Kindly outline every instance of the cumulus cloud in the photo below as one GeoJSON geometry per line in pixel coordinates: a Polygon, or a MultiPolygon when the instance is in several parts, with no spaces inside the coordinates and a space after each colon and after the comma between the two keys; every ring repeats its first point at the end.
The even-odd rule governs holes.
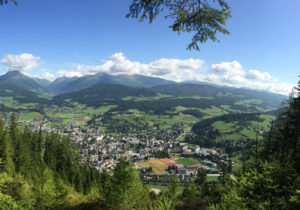
{"type": "Polygon", "coordinates": [[[81,77],[85,75],[78,71],[71,71],[61,70],[55,73],[57,77],[81,77]]]}
{"type": "Polygon", "coordinates": [[[139,74],[149,76],[158,77],[170,80],[179,81],[191,80],[195,80],[204,68],[203,68],[205,63],[203,60],[195,59],[186,59],[186,60],[162,58],[147,64],[141,63],[142,62],[131,61],[124,56],[123,53],[114,53],[103,65],[94,66],[76,65],[73,71],[61,70],[55,74],[59,77],[65,76],[66,77],[79,77],[87,75],[92,75],[100,72],[114,75],[123,74],[139,74]]]}
{"type": "Polygon", "coordinates": [[[19,55],[15,55],[9,54],[0,59],[0,63],[6,66],[6,71],[9,71],[18,70],[24,73],[26,73],[31,70],[41,65],[42,63],[40,58],[33,55],[31,54],[26,53],[19,55]]]}
{"type": "Polygon", "coordinates": [[[45,79],[50,81],[54,81],[56,78],[57,77],[53,74],[49,72],[45,72],[43,73],[38,75],[34,75],[33,77],[41,79],[45,79]]]}
{"type": "Polygon", "coordinates": [[[228,76],[244,76],[246,73],[243,69],[242,65],[238,62],[236,61],[232,61],[234,62],[223,62],[219,64],[213,64],[212,67],[212,71],[216,73],[222,74],[228,76]]]}
{"type": "Polygon", "coordinates": [[[257,70],[249,70],[247,77],[247,78],[255,80],[269,80],[273,77],[267,72],[261,72],[257,70]]]}

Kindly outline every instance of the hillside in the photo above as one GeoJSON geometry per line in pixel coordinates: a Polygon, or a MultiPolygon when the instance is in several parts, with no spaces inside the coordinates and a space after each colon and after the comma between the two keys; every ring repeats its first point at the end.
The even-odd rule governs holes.
{"type": "Polygon", "coordinates": [[[102,105],[105,100],[118,99],[129,96],[139,97],[141,96],[145,97],[149,97],[156,96],[156,93],[150,89],[142,88],[131,87],[123,85],[111,84],[98,84],[89,88],[69,93],[62,94],[54,97],[53,100],[57,105],[63,104],[67,101],[71,101],[76,102],[90,106],[97,106],[102,105]]]}
{"type": "Polygon", "coordinates": [[[34,78],[34,80],[44,88],[45,88],[51,84],[51,81],[50,81],[46,79],[34,78]]]}
{"type": "Polygon", "coordinates": [[[263,137],[261,135],[263,131],[268,131],[268,128],[270,121],[275,119],[275,113],[270,112],[268,113],[254,113],[232,114],[228,114],[202,120],[194,124],[192,128],[192,131],[199,136],[207,136],[208,133],[210,133],[210,141],[215,140],[217,141],[228,140],[255,139],[258,131],[261,134],[257,137],[260,139],[263,137]]]}
{"type": "Polygon", "coordinates": [[[76,91],[91,87],[96,84],[118,84],[130,86],[135,87],[150,87],[167,84],[172,84],[173,82],[161,79],[160,78],[148,77],[140,75],[116,75],[116,76],[108,74],[103,73],[99,73],[95,75],[89,75],[82,77],[74,77],[70,78],[62,77],[64,78],[59,78],[49,85],[47,88],[49,91],[55,94],[59,94],[64,93],[76,91]]]}
{"type": "Polygon", "coordinates": [[[158,86],[151,88],[155,91],[159,93],[177,96],[180,97],[190,97],[197,96],[201,97],[224,98],[239,98],[244,100],[255,99],[262,100],[270,104],[277,105],[279,104],[288,97],[282,95],[273,93],[255,90],[246,89],[242,88],[236,88],[221,86],[217,86],[209,84],[186,84],[173,84],[158,86]]]}
{"type": "Polygon", "coordinates": [[[17,87],[11,84],[6,84],[0,83],[0,110],[4,111],[7,110],[24,109],[29,108],[33,108],[34,106],[49,104],[50,102],[48,99],[40,96],[37,93],[23,89],[24,88],[17,87]]]}
{"type": "Polygon", "coordinates": [[[9,71],[4,75],[0,76],[0,84],[5,85],[13,85],[16,87],[21,88],[26,90],[35,92],[40,93],[44,93],[46,92],[44,88],[34,79],[25,75],[18,71],[9,71]]]}

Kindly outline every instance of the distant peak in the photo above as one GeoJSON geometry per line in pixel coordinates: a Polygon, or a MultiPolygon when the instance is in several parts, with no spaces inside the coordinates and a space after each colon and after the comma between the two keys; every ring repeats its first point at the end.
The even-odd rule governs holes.
{"type": "Polygon", "coordinates": [[[15,75],[22,75],[22,73],[18,70],[12,70],[14,71],[9,71],[5,74],[8,75],[12,76],[15,75]]]}

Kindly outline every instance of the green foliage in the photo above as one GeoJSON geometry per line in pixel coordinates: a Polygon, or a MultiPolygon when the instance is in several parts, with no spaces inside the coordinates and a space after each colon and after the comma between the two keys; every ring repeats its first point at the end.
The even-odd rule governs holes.
{"type": "Polygon", "coordinates": [[[289,207],[296,203],[291,204],[290,201],[296,198],[297,194],[296,195],[297,186],[299,186],[299,179],[295,173],[294,169],[287,167],[282,169],[279,164],[275,163],[261,162],[256,168],[252,168],[248,171],[244,173],[237,182],[227,182],[226,190],[222,197],[220,204],[211,207],[211,209],[235,209],[238,207],[241,209],[289,209],[289,207]]]}
{"type": "Polygon", "coordinates": [[[114,209],[130,209],[142,204],[142,199],[144,198],[145,194],[143,186],[139,178],[137,171],[133,167],[131,163],[125,161],[125,159],[121,158],[116,166],[114,170],[113,176],[111,178],[110,192],[106,200],[109,208],[114,209]]]}
{"type": "Polygon", "coordinates": [[[81,198],[86,197],[91,198],[81,200],[81,202],[98,202],[96,198],[100,198],[100,191],[95,191],[99,186],[101,178],[100,173],[86,165],[80,164],[79,154],[71,143],[71,138],[53,133],[47,133],[43,135],[42,131],[33,132],[26,127],[22,131],[18,128],[15,114],[11,114],[10,125],[4,128],[1,119],[0,122],[0,194],[0,206],[9,209],[60,209],[72,206],[75,203],[69,203],[67,197],[71,197],[75,195],[81,198]],[[93,193],[90,192],[93,188],[93,193]]]}
{"type": "Polygon", "coordinates": [[[125,17],[138,18],[142,21],[145,19],[149,19],[150,24],[161,13],[165,10],[167,10],[166,18],[170,18],[174,21],[170,27],[174,31],[179,34],[183,32],[194,33],[192,41],[187,48],[189,50],[193,49],[196,50],[200,50],[198,43],[204,43],[209,39],[213,41],[218,41],[215,35],[219,32],[225,34],[229,34],[229,31],[224,28],[224,25],[226,25],[226,20],[231,17],[229,7],[223,0],[218,0],[218,5],[215,5],[208,1],[186,0],[133,0],[133,1],[130,7],[130,13],[125,17]],[[216,7],[220,5],[220,8],[216,7]]]}
{"type": "Polygon", "coordinates": [[[295,209],[299,209],[300,170],[299,166],[300,160],[299,130],[300,124],[299,118],[300,116],[300,99],[292,94],[286,106],[283,107],[275,122],[271,122],[270,131],[265,137],[262,144],[255,144],[250,160],[244,162],[241,175],[235,183],[226,182],[228,191],[222,195],[221,203],[214,205],[209,209],[295,209]]]}
{"type": "Polygon", "coordinates": [[[162,210],[174,210],[174,201],[166,194],[164,193],[158,196],[154,199],[153,198],[153,203],[152,205],[153,209],[162,210]]]}
{"type": "Polygon", "coordinates": [[[175,200],[177,197],[177,193],[179,185],[178,175],[177,177],[177,175],[173,173],[171,176],[171,180],[169,185],[168,188],[168,194],[171,199],[175,200]]]}
{"type": "Polygon", "coordinates": [[[199,170],[198,168],[197,175],[197,176],[194,182],[196,185],[197,183],[197,185],[202,187],[206,182],[207,176],[207,171],[205,169],[201,168],[199,170]]]}
{"type": "MultiPolygon", "coordinates": [[[[7,4],[8,2],[8,0],[0,0],[0,5],[7,4]]],[[[18,5],[17,1],[15,0],[10,0],[16,5],[18,5]]]]}
{"type": "Polygon", "coordinates": [[[12,141],[10,137],[7,133],[5,133],[3,139],[4,137],[3,146],[4,150],[3,159],[4,161],[3,166],[3,170],[10,175],[14,175],[15,173],[15,165],[13,161],[13,155],[14,153],[12,141]]]}

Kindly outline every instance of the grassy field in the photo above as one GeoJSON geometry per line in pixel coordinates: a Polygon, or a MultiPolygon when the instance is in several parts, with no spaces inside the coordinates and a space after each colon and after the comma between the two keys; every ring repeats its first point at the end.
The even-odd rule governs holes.
{"type": "Polygon", "coordinates": [[[151,125],[155,124],[159,124],[160,126],[160,128],[167,129],[167,128],[171,128],[173,124],[177,122],[176,119],[170,116],[164,115],[147,115],[145,116],[140,118],[140,120],[144,122],[148,122],[151,125]]]}
{"type": "Polygon", "coordinates": [[[228,123],[222,121],[219,121],[215,122],[211,125],[215,128],[221,131],[222,132],[227,132],[233,130],[233,128],[235,125],[236,124],[232,122],[228,123]]]}
{"type": "Polygon", "coordinates": [[[150,97],[146,97],[140,96],[142,97],[129,96],[121,98],[121,100],[126,101],[127,101],[131,100],[136,102],[143,101],[147,101],[158,100],[162,98],[173,97],[174,97],[174,96],[163,94],[157,94],[157,96],[150,97]]]}
{"type": "Polygon", "coordinates": [[[37,112],[30,112],[28,113],[22,113],[19,118],[19,120],[24,121],[31,121],[36,119],[40,119],[44,118],[44,116],[37,112]]]}
{"type": "Polygon", "coordinates": [[[180,158],[175,160],[179,163],[180,163],[186,167],[189,167],[193,165],[199,164],[200,163],[196,160],[192,158],[180,158]]]}
{"type": "Polygon", "coordinates": [[[233,134],[229,134],[224,137],[228,140],[236,140],[234,141],[239,140],[244,137],[240,134],[238,133],[231,133],[233,134]]]}
{"type": "Polygon", "coordinates": [[[244,128],[240,133],[246,136],[251,139],[255,139],[256,137],[256,132],[253,130],[251,130],[244,128]]]}
{"type": "MultiPolygon", "coordinates": [[[[275,119],[275,116],[269,115],[263,115],[259,116],[259,118],[264,120],[262,122],[256,121],[247,121],[247,125],[240,126],[238,121],[233,122],[229,122],[217,121],[212,124],[213,127],[219,130],[222,134],[221,138],[220,139],[224,138],[228,140],[239,140],[243,138],[247,138],[254,139],[256,138],[256,135],[257,129],[266,131],[269,130],[270,121],[275,119]]],[[[259,134],[258,139],[262,139],[262,138],[261,134],[260,136],[259,134]]]]}
{"type": "Polygon", "coordinates": [[[176,107],[175,108],[174,114],[175,113],[179,113],[183,111],[188,110],[188,108],[182,106],[178,106],[176,107]]]}
{"type": "MultiPolygon", "coordinates": [[[[167,185],[151,184],[146,184],[146,186],[150,189],[158,189],[162,191],[166,191],[168,190],[168,186],[167,185]]],[[[179,185],[177,189],[177,193],[182,193],[182,192],[184,188],[184,186],[180,185],[179,185]]]]}
{"type": "Polygon", "coordinates": [[[17,101],[12,98],[14,97],[0,97],[0,104],[2,104],[8,107],[10,107],[17,104],[18,102],[17,101]]]}
{"type": "Polygon", "coordinates": [[[178,122],[192,123],[195,123],[199,121],[199,119],[191,115],[179,114],[174,117],[178,122]]]}
{"type": "Polygon", "coordinates": [[[233,103],[236,105],[242,105],[248,107],[252,106],[253,105],[257,105],[262,104],[263,101],[261,100],[256,99],[252,99],[250,100],[243,100],[233,103]]]}
{"type": "Polygon", "coordinates": [[[228,114],[228,111],[224,110],[214,106],[211,106],[211,108],[208,108],[204,109],[198,108],[201,112],[207,115],[207,116],[204,117],[204,119],[207,118],[218,116],[226,114],[228,114]]]}
{"type": "Polygon", "coordinates": [[[166,168],[167,170],[168,166],[166,164],[161,161],[157,159],[153,159],[149,160],[145,162],[141,162],[136,165],[140,168],[147,168],[152,167],[152,169],[154,173],[163,174],[167,174],[166,168]]]}
{"type": "Polygon", "coordinates": [[[206,178],[207,182],[217,182],[218,180],[218,176],[207,176],[206,178]]]}

